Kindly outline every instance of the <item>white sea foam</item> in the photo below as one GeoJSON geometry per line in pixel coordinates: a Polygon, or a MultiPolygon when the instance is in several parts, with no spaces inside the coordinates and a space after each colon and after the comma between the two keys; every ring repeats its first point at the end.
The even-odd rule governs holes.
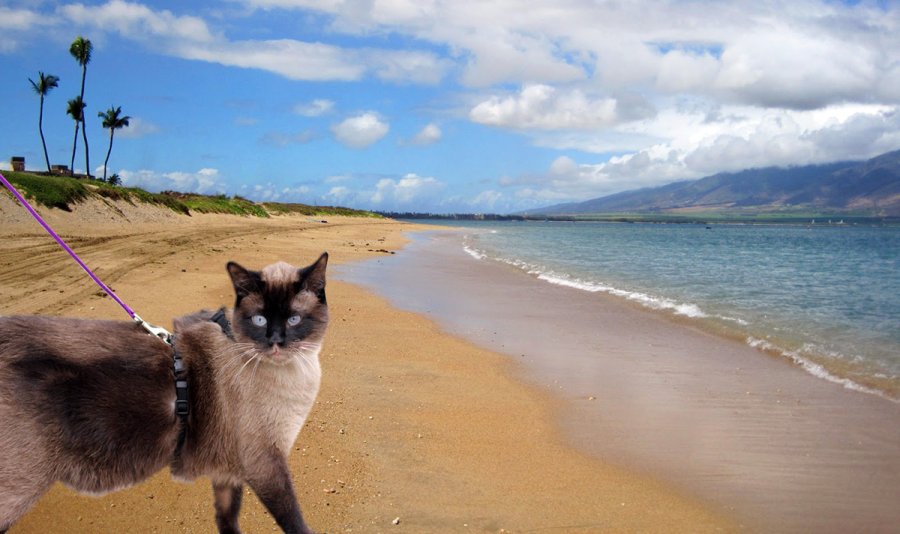
{"type": "Polygon", "coordinates": [[[484,260],[487,256],[485,253],[470,245],[471,235],[465,235],[463,239],[463,250],[468,254],[474,258],[478,260],[484,260]]]}
{"type": "MultiPolygon", "coordinates": [[[[696,304],[679,302],[663,297],[658,297],[635,291],[629,291],[592,281],[587,281],[572,277],[566,274],[559,274],[548,268],[512,258],[495,257],[494,260],[514,266],[543,281],[553,284],[590,292],[602,292],[636,302],[651,309],[669,311],[675,314],[693,318],[705,318],[709,316],[696,304]]],[[[487,258],[487,254],[470,246],[468,243],[464,243],[463,248],[469,254],[479,260],[487,258]]]]}
{"type": "Polygon", "coordinates": [[[485,254],[477,250],[466,245],[464,245],[463,249],[467,253],[474,258],[478,260],[482,260],[486,258],[485,254]]]}
{"type": "Polygon", "coordinates": [[[793,351],[784,349],[766,340],[748,336],[746,342],[749,346],[757,349],[782,355],[788,358],[798,365],[808,373],[816,377],[842,386],[847,389],[866,393],[876,395],[894,402],[900,402],[900,400],[894,399],[886,395],[881,391],[861,385],[849,379],[837,376],[828,371],[824,366],[802,356],[803,351],[813,349],[808,344],[803,346],[799,351],[793,351]]]}
{"type": "Polygon", "coordinates": [[[676,314],[694,318],[704,318],[709,316],[698,306],[690,303],[680,303],[667,298],[651,296],[640,292],[623,290],[607,285],[575,279],[553,273],[539,272],[532,272],[540,279],[549,283],[578,289],[591,292],[603,292],[630,300],[652,309],[670,311],[676,314]]]}

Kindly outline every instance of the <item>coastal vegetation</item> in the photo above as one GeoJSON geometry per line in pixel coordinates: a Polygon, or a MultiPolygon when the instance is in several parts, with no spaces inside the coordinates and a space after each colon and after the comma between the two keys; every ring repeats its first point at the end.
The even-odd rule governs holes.
{"type": "MultiPolygon", "coordinates": [[[[62,165],[58,166],[64,172],[74,176],[74,163],[77,150],[78,134],[80,129],[83,138],[85,157],[85,174],[87,178],[92,178],[90,165],[89,146],[86,131],[86,124],[84,111],[87,106],[84,99],[87,66],[92,56],[93,46],[91,41],[79,35],[71,44],[69,50],[70,55],[75,59],[81,68],[81,82],[80,93],[74,98],[69,100],[66,112],[76,122],[70,164],[68,168],[62,165]]],[[[43,148],[48,173],[52,173],[53,169],[50,163],[43,128],[44,100],[48,93],[59,84],[60,78],[40,71],[37,81],[29,79],[33,89],[40,97],[40,105],[38,126],[43,148]]],[[[105,112],[99,112],[98,116],[102,121],[102,127],[110,130],[110,140],[105,162],[102,181],[107,182],[107,167],[112,148],[115,130],[129,126],[130,117],[122,115],[121,107],[111,107],[105,112]]]]}
{"type": "Polygon", "coordinates": [[[381,217],[373,212],[339,207],[284,203],[257,203],[239,196],[209,195],[168,191],[153,193],[134,187],[123,187],[96,180],[86,181],[69,177],[47,176],[26,172],[3,171],[3,175],[26,197],[45,207],[69,211],[79,203],[93,197],[114,201],[123,201],[133,204],[141,203],[157,205],[188,216],[194,213],[214,213],[263,218],[279,215],[335,216],[381,217]]]}
{"type": "Polygon", "coordinates": [[[57,76],[49,74],[45,75],[43,71],[39,71],[38,81],[36,82],[29,78],[29,80],[35,93],[39,95],[40,99],[39,124],[39,131],[48,172],[51,172],[51,168],[43,129],[43,119],[44,101],[47,94],[54,88],[58,86],[59,79],[57,76]]]}
{"type": "Polygon", "coordinates": [[[110,133],[109,147],[104,164],[104,168],[102,181],[107,181],[107,173],[108,163],[112,148],[115,130],[129,126],[130,116],[121,116],[121,106],[115,108],[111,107],[105,112],[97,113],[102,120],[102,124],[103,128],[109,129],[110,133]]]}
{"type": "MultiPolygon", "coordinates": [[[[79,35],[70,46],[69,52],[82,68],[81,89],[77,101],[80,105],[80,121],[82,125],[82,134],[84,142],[85,162],[86,175],[90,178],[89,147],[87,137],[83,111],[86,106],[84,102],[84,97],[87,65],[91,59],[93,47],[91,41],[79,35]]],[[[74,173],[74,162],[77,144],[78,123],[79,119],[76,119],[76,130],[75,139],[73,143],[72,156],[70,171],[74,173]]]]}
{"type": "Polygon", "coordinates": [[[72,153],[69,169],[74,169],[74,161],[75,159],[78,135],[83,118],[85,104],[80,96],[76,96],[74,99],[70,99],[67,103],[67,109],[66,113],[72,117],[75,122],[75,129],[72,153]]]}

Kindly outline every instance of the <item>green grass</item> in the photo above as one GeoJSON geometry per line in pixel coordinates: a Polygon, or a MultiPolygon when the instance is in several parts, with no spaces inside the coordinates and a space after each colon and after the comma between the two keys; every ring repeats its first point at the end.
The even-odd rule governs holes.
{"type": "Polygon", "coordinates": [[[239,196],[230,197],[223,195],[210,196],[191,193],[183,193],[168,191],[154,194],[139,188],[114,186],[97,180],[87,180],[55,176],[47,176],[25,172],[4,171],[3,175],[25,196],[44,206],[70,211],[73,205],[94,195],[115,201],[124,201],[133,204],[142,203],[159,205],[185,215],[196,213],[213,213],[266,218],[272,215],[307,215],[311,216],[334,215],[365,217],[381,217],[371,212],[331,206],[322,207],[285,203],[257,203],[239,196]]]}
{"type": "Polygon", "coordinates": [[[47,207],[70,211],[72,205],[87,198],[90,194],[81,182],[71,178],[52,176],[42,176],[29,173],[4,171],[3,175],[23,196],[47,207]]]}
{"type": "Polygon", "coordinates": [[[138,202],[149,204],[154,204],[171,209],[177,213],[186,215],[190,215],[190,210],[187,205],[171,195],[165,194],[151,193],[138,188],[130,188],[110,185],[100,182],[94,186],[94,192],[103,197],[112,200],[122,200],[134,205],[138,202]]]}
{"type": "Polygon", "coordinates": [[[263,204],[266,210],[275,215],[284,215],[289,214],[313,216],[327,216],[329,215],[340,216],[369,217],[374,218],[382,218],[382,216],[372,212],[347,208],[330,206],[312,206],[303,204],[267,202],[263,204]]]}
{"type": "Polygon", "coordinates": [[[196,194],[190,194],[172,193],[165,193],[173,196],[186,205],[191,211],[199,213],[210,213],[227,214],[245,216],[252,216],[265,218],[270,217],[268,213],[262,206],[251,201],[238,196],[232,197],[228,197],[224,195],[208,196],[196,194]]]}

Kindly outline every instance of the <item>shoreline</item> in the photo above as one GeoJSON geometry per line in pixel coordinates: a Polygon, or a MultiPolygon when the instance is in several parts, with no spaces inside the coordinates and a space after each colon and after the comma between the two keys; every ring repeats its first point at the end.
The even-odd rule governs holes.
{"type": "MultiPolygon", "coordinates": [[[[510,265],[545,282],[593,293],[605,293],[633,303],[717,335],[739,340],[754,348],[791,361],[813,375],[851,389],[881,396],[900,403],[900,379],[894,356],[900,347],[888,332],[885,320],[872,317],[872,332],[862,331],[860,321],[845,318],[866,313],[859,307],[861,290],[857,288],[841,296],[831,292],[832,302],[839,302],[845,296],[853,300],[839,313],[832,308],[833,318],[814,317],[807,311],[831,306],[821,298],[805,299],[802,282],[781,276],[779,283],[772,280],[758,288],[759,280],[749,280],[749,286],[743,287],[740,279],[748,274],[739,269],[734,273],[718,273],[733,281],[731,288],[712,281],[708,289],[697,287],[695,278],[677,276],[667,282],[676,288],[653,287],[655,281],[639,274],[629,281],[630,274],[623,277],[621,261],[609,260],[611,273],[592,272],[591,266],[577,263],[585,260],[583,243],[575,240],[573,253],[580,258],[566,266],[543,256],[536,250],[525,251],[523,255],[514,250],[498,250],[494,233],[528,235],[520,231],[521,225],[473,225],[463,241],[464,250],[476,259],[486,259],[510,265]],[[766,296],[772,305],[759,306],[754,297],[780,285],[798,291],[796,297],[805,302],[802,308],[794,304],[792,313],[787,311],[792,305],[780,297],[791,294],[791,289],[766,296]],[[715,291],[724,295],[716,299],[715,291]]],[[[877,283],[870,276],[862,286],[882,287],[876,294],[869,290],[869,307],[878,309],[889,304],[878,299],[894,293],[891,282],[877,283]]],[[[780,267],[780,260],[786,260],[786,273],[802,267],[791,264],[798,256],[770,260],[764,270],[780,267]]],[[[860,258],[844,259],[844,266],[854,263],[878,269],[879,258],[860,258]]],[[[687,237],[705,244],[723,245],[723,239],[706,240],[690,233],[676,233],[672,236],[687,237]]],[[[648,233],[658,236],[673,234],[668,228],[648,232],[648,225],[641,225],[645,239],[648,233]]],[[[832,235],[839,233],[852,241],[855,229],[825,230],[832,235]]],[[[707,253],[699,252],[698,264],[716,261],[707,253]]],[[[763,234],[737,234],[738,239],[764,239],[763,234]]],[[[807,258],[809,263],[828,264],[821,255],[807,258]]],[[[805,288],[811,295],[823,290],[822,283],[805,288]]],[[[672,278],[671,269],[668,274],[650,266],[649,271],[666,278],[672,278]]],[[[683,243],[671,252],[684,258],[683,243]]],[[[809,279],[826,273],[815,270],[804,275],[809,279]]],[[[643,265],[646,258],[632,252],[634,259],[643,265]]],[[[793,240],[796,245],[800,233],[781,237],[793,240]]],[[[830,287],[840,287],[842,282],[832,277],[830,287]]],[[[697,268],[679,261],[680,270],[697,268]]],[[[871,241],[873,235],[864,233],[861,239],[871,241]]],[[[882,273],[886,278],[894,279],[892,271],[882,273]]],[[[554,254],[566,254],[562,248],[556,248],[554,254]]],[[[610,224],[610,235],[620,233],[621,228],[613,231],[610,224]]],[[[812,241],[823,239],[820,232],[812,241]]],[[[810,234],[802,231],[803,241],[810,234]]],[[[880,264],[888,269],[889,261],[880,264]]],[[[881,312],[882,319],[891,316],[881,312]]],[[[852,284],[845,276],[843,283],[852,284]]]]}
{"type": "MultiPolygon", "coordinates": [[[[328,294],[332,317],[321,359],[324,373],[322,391],[289,459],[302,509],[313,529],[332,532],[513,532],[547,528],[572,532],[619,531],[733,532],[741,528],[730,517],[648,476],[603,462],[576,450],[563,439],[555,419],[559,403],[540,389],[518,381],[511,360],[446,333],[424,316],[396,309],[370,291],[337,280],[330,266],[328,294]]],[[[255,269],[282,258],[301,267],[327,248],[336,264],[371,258],[395,258],[378,250],[399,250],[407,239],[402,232],[423,227],[398,222],[330,218],[327,225],[296,217],[256,220],[224,216],[204,216],[158,224],[91,225],[63,217],[55,226],[93,269],[148,321],[168,327],[170,318],[204,307],[230,305],[233,296],[224,266],[229,259],[255,269]]],[[[79,496],[57,484],[9,533],[122,531],[137,525],[146,532],[206,532],[214,529],[211,492],[207,481],[178,484],[164,470],[140,485],[99,498],[79,496]]],[[[2,231],[0,282],[4,313],[36,313],[94,318],[122,318],[122,312],[109,298],[101,298],[79,268],[35,226],[11,225],[2,231]]],[[[249,491],[240,518],[246,532],[273,531],[273,521],[249,491]]]]}
{"type": "Polygon", "coordinates": [[[505,353],[525,380],[564,400],[557,416],[568,439],[585,453],[665,480],[711,504],[730,510],[749,528],[765,531],[885,531],[900,520],[895,504],[900,496],[900,406],[888,399],[854,391],[813,376],[781,357],[770,356],[737,340],[718,337],[683,320],[649,310],[604,293],[591,293],[539,280],[512,266],[477,259],[463,249],[461,236],[434,231],[415,235],[405,256],[351,267],[350,279],[385,294],[384,288],[404,288],[389,297],[394,305],[428,315],[446,330],[494,351],[505,353]]]}

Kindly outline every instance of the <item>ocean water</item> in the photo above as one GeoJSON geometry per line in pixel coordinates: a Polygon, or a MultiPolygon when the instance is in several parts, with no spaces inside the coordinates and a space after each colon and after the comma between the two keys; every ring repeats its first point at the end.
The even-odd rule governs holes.
{"type": "Polygon", "coordinates": [[[464,250],[480,260],[504,262],[550,284],[564,285],[588,292],[604,292],[744,342],[776,356],[788,358],[816,376],[859,390],[900,401],[900,227],[715,225],[595,223],[589,222],[465,222],[464,250]]]}

